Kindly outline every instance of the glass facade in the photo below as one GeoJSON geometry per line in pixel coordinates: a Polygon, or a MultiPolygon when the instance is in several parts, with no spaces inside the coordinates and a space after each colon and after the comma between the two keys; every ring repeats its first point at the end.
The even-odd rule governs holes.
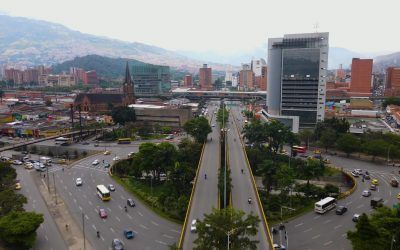
{"type": "Polygon", "coordinates": [[[153,65],[147,64],[149,65],[133,66],[132,69],[132,77],[134,84],[135,94],[138,96],[154,96],[161,95],[170,91],[171,87],[171,82],[170,71],[168,66],[163,66],[153,65]]]}

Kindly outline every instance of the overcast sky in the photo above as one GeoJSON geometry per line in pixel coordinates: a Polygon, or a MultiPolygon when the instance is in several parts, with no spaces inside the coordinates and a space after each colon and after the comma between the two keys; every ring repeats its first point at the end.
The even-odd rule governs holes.
{"type": "Polygon", "coordinates": [[[313,0],[154,0],[0,0],[0,11],[15,16],[21,16],[44,20],[62,24],[72,29],[96,35],[101,35],[127,41],[136,41],[158,46],[168,49],[175,50],[234,52],[246,51],[256,47],[266,46],[268,37],[279,37],[286,33],[303,33],[315,31],[314,24],[319,23],[318,31],[330,31],[330,46],[343,47],[358,52],[381,52],[400,51],[399,14],[400,0],[337,0],[333,1],[313,0]]]}

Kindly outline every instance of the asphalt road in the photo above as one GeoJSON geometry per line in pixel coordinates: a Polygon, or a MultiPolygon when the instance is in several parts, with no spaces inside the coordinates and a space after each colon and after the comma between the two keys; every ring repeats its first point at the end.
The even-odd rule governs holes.
{"type": "Polygon", "coordinates": [[[228,138],[227,136],[229,151],[229,163],[231,171],[232,183],[233,186],[232,191],[232,202],[234,208],[242,210],[247,214],[251,213],[257,216],[260,220],[258,231],[258,233],[253,240],[259,241],[258,245],[258,249],[269,249],[270,246],[265,228],[261,210],[257,201],[257,195],[253,188],[250,170],[247,165],[245,154],[234,119],[240,115],[240,110],[237,108],[231,108],[229,120],[227,125],[228,129],[228,138]],[[252,198],[252,203],[248,204],[248,198],[252,198]],[[243,168],[243,175],[241,171],[243,168]]]}
{"type": "MultiPolygon", "coordinates": [[[[37,235],[35,244],[33,248],[35,250],[59,250],[68,249],[68,248],[61,235],[59,231],[57,226],[52,218],[48,209],[42,197],[33,180],[34,176],[37,172],[33,170],[26,170],[21,166],[16,167],[17,173],[17,177],[20,181],[23,188],[19,191],[27,197],[28,203],[24,206],[27,211],[33,211],[37,213],[42,213],[44,217],[44,221],[38,229],[37,231],[37,235]]],[[[3,155],[7,155],[8,152],[3,155]]]]}
{"type": "Polygon", "coordinates": [[[108,170],[103,167],[103,159],[107,162],[112,162],[112,158],[116,155],[122,158],[126,156],[129,152],[137,152],[138,147],[132,145],[131,147],[111,148],[107,149],[111,151],[111,155],[97,155],[86,158],[74,165],[71,169],[67,169],[63,172],[59,169],[55,171],[57,189],[63,198],[67,205],[71,214],[82,228],[82,214],[84,214],[86,236],[89,240],[95,249],[110,249],[112,239],[117,238],[121,239],[124,243],[126,249],[168,249],[168,246],[178,241],[181,226],[161,218],[117,184],[113,180],[108,174],[108,170]],[[116,187],[116,191],[111,192],[111,201],[105,203],[99,199],[96,193],[96,186],[100,184],[108,185],[112,184],[116,187]],[[134,231],[136,235],[135,239],[126,240],[122,233],[124,229],[130,229],[134,231]],[[128,206],[128,212],[123,211],[128,198],[133,198],[137,206],[133,208],[128,206]],[[99,208],[105,208],[108,214],[108,218],[104,219],[99,218],[99,208]],[[79,177],[83,179],[83,185],[78,187],[74,181],[79,177]],[[92,163],[96,158],[100,161],[99,165],[93,167],[92,163]],[[96,231],[100,231],[100,238],[97,238],[96,231]]]}
{"type": "MultiPolygon", "coordinates": [[[[398,202],[396,195],[400,192],[399,188],[390,187],[389,181],[395,176],[399,179],[398,168],[385,166],[363,161],[333,156],[327,156],[335,166],[343,167],[348,173],[357,168],[366,170],[370,173],[371,179],[376,178],[379,182],[377,191],[372,191],[371,197],[364,197],[361,195],[363,190],[369,189],[370,184],[370,180],[366,180],[362,183],[362,178],[356,178],[358,184],[357,188],[353,194],[346,198],[338,201],[338,205],[344,205],[349,209],[344,215],[336,215],[334,209],[322,215],[317,214],[314,212],[310,212],[287,223],[286,228],[287,232],[289,249],[351,249],[351,243],[346,237],[347,230],[355,230],[355,224],[352,220],[353,215],[356,213],[360,214],[365,213],[369,214],[374,211],[370,205],[370,200],[374,197],[382,197],[386,206],[392,207],[392,205],[398,202]]],[[[279,242],[279,236],[275,236],[275,242],[279,242]]],[[[285,246],[287,244],[282,236],[285,246]]]]}
{"type": "MultiPolygon", "coordinates": [[[[208,214],[212,212],[212,208],[218,208],[218,169],[220,157],[219,154],[220,150],[219,145],[219,129],[216,120],[215,115],[212,115],[211,123],[217,126],[212,127],[212,131],[209,135],[204,150],[199,171],[199,175],[196,181],[196,187],[192,199],[192,203],[188,217],[186,227],[183,244],[182,246],[184,250],[193,249],[193,242],[197,237],[196,233],[191,233],[190,229],[192,220],[197,219],[203,220],[204,214],[208,214]],[[204,178],[207,173],[207,179],[204,178]]],[[[210,117],[214,110],[218,110],[218,106],[208,106],[210,117]]]]}

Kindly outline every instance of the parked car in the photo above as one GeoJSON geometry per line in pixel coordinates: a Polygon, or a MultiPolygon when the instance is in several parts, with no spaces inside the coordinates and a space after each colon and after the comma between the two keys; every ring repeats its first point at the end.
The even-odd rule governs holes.
{"type": "Polygon", "coordinates": [[[357,222],[358,221],[360,216],[362,215],[358,214],[354,214],[352,218],[352,221],[357,222]]]}
{"type": "Polygon", "coordinates": [[[111,153],[111,152],[107,150],[107,151],[104,152],[104,155],[110,155],[111,153]]]}
{"type": "Polygon", "coordinates": [[[121,159],[117,156],[116,155],[113,159],[113,161],[117,161],[121,159]]]}
{"type": "Polygon", "coordinates": [[[33,168],[33,164],[29,162],[27,162],[26,164],[25,162],[24,168],[27,169],[32,169],[33,168]]]}
{"type": "Polygon", "coordinates": [[[13,163],[15,165],[21,165],[24,163],[22,161],[18,160],[14,160],[13,163]]]}
{"type": "Polygon", "coordinates": [[[362,196],[367,197],[371,196],[371,191],[369,190],[365,190],[362,192],[362,196]]]}
{"type": "Polygon", "coordinates": [[[112,250],[123,250],[123,246],[124,248],[122,241],[116,238],[117,239],[113,239],[111,247],[112,247],[112,250]]]}
{"type": "Polygon", "coordinates": [[[104,208],[100,208],[99,210],[99,214],[100,218],[104,219],[107,218],[108,215],[107,214],[106,210],[104,208]]]}
{"type": "Polygon", "coordinates": [[[338,215],[342,215],[343,214],[347,211],[347,207],[343,206],[338,206],[336,210],[336,214],[338,215]]]}
{"type": "Polygon", "coordinates": [[[108,187],[109,190],[111,191],[115,191],[115,186],[113,184],[109,184],[108,187]]]}
{"type": "Polygon", "coordinates": [[[132,201],[134,200],[130,198],[128,199],[127,200],[127,205],[131,207],[135,207],[136,206],[134,201],[132,201]]]}
{"type": "Polygon", "coordinates": [[[83,182],[82,179],[83,178],[77,178],[75,182],[76,182],[76,186],[81,186],[83,182]]]}
{"type": "Polygon", "coordinates": [[[132,230],[124,229],[123,234],[124,232],[124,236],[128,239],[131,239],[135,237],[135,236],[132,230]]]}
{"type": "Polygon", "coordinates": [[[283,245],[274,243],[273,246],[274,250],[286,250],[286,247],[283,245]]]}
{"type": "Polygon", "coordinates": [[[390,183],[392,187],[398,187],[399,186],[399,182],[395,179],[391,179],[390,183]]]}
{"type": "Polygon", "coordinates": [[[358,172],[352,171],[351,174],[353,177],[359,177],[359,176],[358,172]]]}
{"type": "Polygon", "coordinates": [[[195,220],[194,218],[191,223],[190,231],[193,233],[195,233],[197,230],[196,226],[197,222],[196,218],[195,220]]]}

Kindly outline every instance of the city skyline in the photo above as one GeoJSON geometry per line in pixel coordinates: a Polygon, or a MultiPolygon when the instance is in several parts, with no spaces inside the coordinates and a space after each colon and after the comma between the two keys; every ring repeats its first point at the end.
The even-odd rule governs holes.
{"type": "MultiPolygon", "coordinates": [[[[228,53],[249,51],[258,48],[266,48],[268,38],[276,37],[290,33],[306,33],[318,31],[331,32],[331,47],[341,47],[361,53],[385,53],[399,51],[400,38],[395,36],[387,30],[383,29],[385,25],[396,22],[395,8],[387,8],[384,15],[376,12],[375,5],[363,3],[363,12],[358,11],[358,3],[350,3],[340,0],[328,7],[318,5],[318,1],[310,0],[307,4],[288,1],[276,2],[270,4],[256,0],[244,3],[233,3],[226,1],[213,2],[209,1],[184,1],[176,0],[165,2],[158,2],[150,1],[138,4],[122,0],[111,3],[101,3],[92,1],[78,2],[74,0],[63,3],[44,0],[37,1],[33,3],[21,0],[0,3],[0,13],[37,19],[58,23],[80,32],[104,36],[130,42],[140,42],[165,48],[171,50],[202,51],[217,51],[223,53],[228,53]],[[247,36],[236,36],[237,30],[246,30],[247,36]],[[378,37],[387,37],[384,41],[377,42],[378,37]],[[209,39],[198,39],[206,34],[209,39]],[[274,20],[283,20],[277,26],[274,20]],[[97,12],[88,12],[91,8],[95,8],[97,12]],[[348,18],[342,16],[343,12],[348,14],[348,18]],[[349,22],[350,18],[358,22],[349,22]],[[290,18],[282,19],[282,15],[290,18]],[[59,11],[60,6],[64,11],[59,11]]],[[[380,4],[397,5],[391,0],[385,0],[380,4]]]]}

